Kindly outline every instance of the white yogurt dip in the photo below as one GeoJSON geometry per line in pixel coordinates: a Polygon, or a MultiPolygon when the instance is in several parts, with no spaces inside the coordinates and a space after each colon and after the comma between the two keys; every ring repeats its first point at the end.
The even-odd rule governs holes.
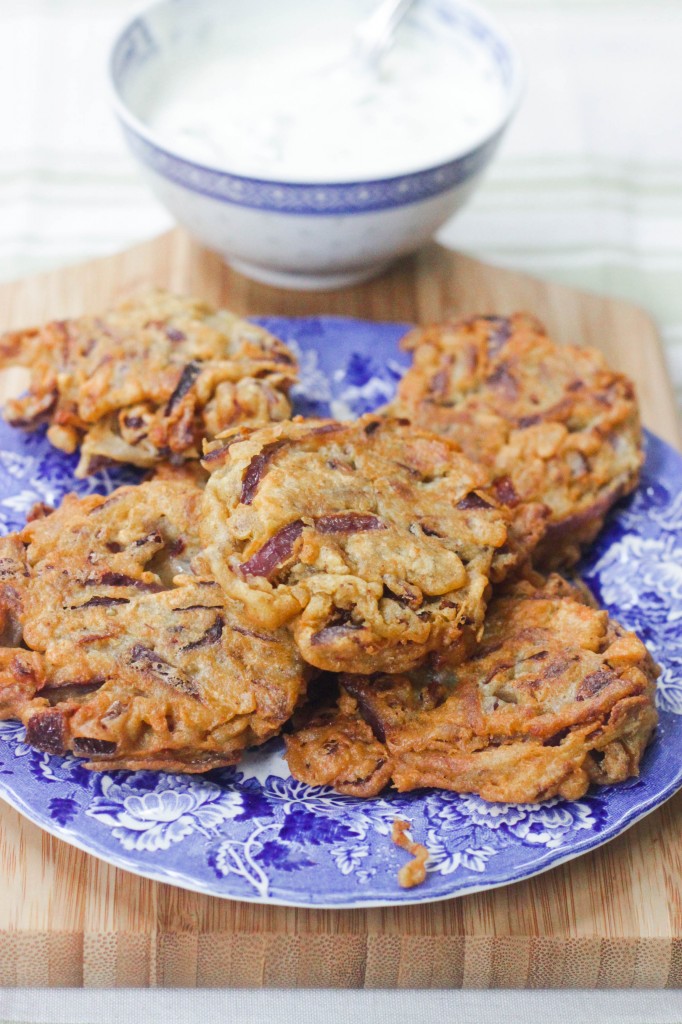
{"type": "Polygon", "coordinates": [[[139,113],[162,144],[198,163],[227,168],[238,175],[282,181],[361,181],[396,175],[444,163],[490,136],[507,101],[499,75],[488,53],[461,34],[412,17],[399,27],[393,47],[373,72],[351,59],[349,37],[310,42],[289,39],[265,39],[257,51],[230,43],[229,37],[173,65],[155,89],[150,89],[139,113]]]}

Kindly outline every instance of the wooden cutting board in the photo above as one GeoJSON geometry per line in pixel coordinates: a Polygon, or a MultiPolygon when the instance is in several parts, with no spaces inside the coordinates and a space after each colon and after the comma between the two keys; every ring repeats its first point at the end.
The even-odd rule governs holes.
{"type": "MultiPolygon", "coordinates": [[[[604,848],[526,882],[484,893],[416,907],[342,911],[272,908],[196,895],[117,870],[47,835],[0,802],[0,987],[9,986],[456,987],[679,987],[682,981],[682,793],[604,848]]],[[[340,314],[380,320],[429,321],[454,313],[531,311],[545,321],[558,340],[590,343],[602,349],[614,366],[629,373],[637,383],[645,425],[678,447],[682,438],[656,327],[642,311],[624,302],[602,298],[499,269],[432,246],[371,283],[336,293],[287,293],[247,281],[176,231],[119,255],[0,287],[0,330],[102,309],[137,287],[154,284],[198,295],[246,314],[340,314]]]]}

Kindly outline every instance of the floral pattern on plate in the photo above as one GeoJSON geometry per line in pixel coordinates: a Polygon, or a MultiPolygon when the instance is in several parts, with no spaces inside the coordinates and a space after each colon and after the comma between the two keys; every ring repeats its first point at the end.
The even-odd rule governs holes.
{"type": "MultiPolygon", "coordinates": [[[[682,457],[651,435],[640,490],[614,514],[582,566],[586,581],[611,613],[645,640],[664,670],[659,683],[660,728],[644,759],[641,777],[615,787],[594,790],[576,803],[555,799],[541,805],[488,804],[476,796],[426,790],[363,801],[297,782],[289,776],[279,739],[248,753],[236,769],[217,769],[203,776],[175,776],[147,771],[90,773],[73,757],[59,758],[35,751],[24,743],[24,730],[17,722],[0,722],[0,794],[42,828],[111,863],[144,876],[222,897],[296,905],[347,907],[423,902],[492,887],[526,878],[607,842],[682,787],[682,764],[677,753],[682,743],[682,457]],[[429,847],[427,882],[414,890],[401,890],[396,876],[406,857],[389,838],[395,817],[411,821],[413,838],[429,847]]],[[[270,317],[259,321],[296,348],[303,376],[294,393],[297,411],[307,415],[352,416],[369,410],[389,399],[409,359],[396,347],[407,326],[330,318],[286,319],[270,317]]],[[[58,503],[67,491],[104,491],[139,478],[133,470],[117,470],[83,482],[73,479],[75,460],[51,448],[42,434],[23,435],[0,423],[0,530],[20,529],[33,502],[58,503]]]]}

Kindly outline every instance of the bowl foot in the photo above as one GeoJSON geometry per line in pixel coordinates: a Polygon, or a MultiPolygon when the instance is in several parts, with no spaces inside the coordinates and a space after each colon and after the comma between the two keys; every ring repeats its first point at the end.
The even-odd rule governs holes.
{"type": "Polygon", "coordinates": [[[284,271],[225,256],[226,261],[233,269],[247,277],[274,287],[292,290],[337,290],[357,284],[378,276],[390,265],[390,260],[359,269],[340,273],[331,272],[309,273],[291,271],[284,271]]]}

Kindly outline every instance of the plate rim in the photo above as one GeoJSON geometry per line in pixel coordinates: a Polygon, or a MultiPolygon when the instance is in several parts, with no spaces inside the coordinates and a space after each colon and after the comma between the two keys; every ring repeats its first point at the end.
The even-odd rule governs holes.
{"type": "MultiPolygon", "coordinates": [[[[208,886],[204,886],[179,872],[169,869],[155,871],[127,865],[128,858],[124,855],[117,857],[109,853],[102,852],[83,843],[75,833],[50,821],[45,822],[15,794],[7,792],[4,782],[0,777],[0,798],[20,814],[43,831],[108,865],[141,878],[199,894],[233,902],[242,902],[258,905],[287,907],[310,910],[347,910],[410,906],[440,902],[521,883],[543,874],[570,861],[577,859],[617,839],[640,821],[661,807],[682,790],[682,761],[675,781],[661,793],[653,794],[647,804],[632,807],[633,815],[624,814],[611,828],[611,834],[588,837],[562,856],[560,852],[549,850],[546,855],[548,862],[526,874],[519,875],[518,871],[525,868],[517,868],[517,877],[464,887],[454,892],[418,898],[419,886],[403,890],[407,895],[405,899],[385,898],[371,900],[343,901],[329,903],[305,902],[287,898],[243,895],[217,891],[208,886]],[[409,898],[413,892],[416,898],[409,898]]],[[[606,791],[612,787],[600,787],[599,792],[606,791]]],[[[392,839],[388,835],[385,840],[390,843],[392,839]]]]}

